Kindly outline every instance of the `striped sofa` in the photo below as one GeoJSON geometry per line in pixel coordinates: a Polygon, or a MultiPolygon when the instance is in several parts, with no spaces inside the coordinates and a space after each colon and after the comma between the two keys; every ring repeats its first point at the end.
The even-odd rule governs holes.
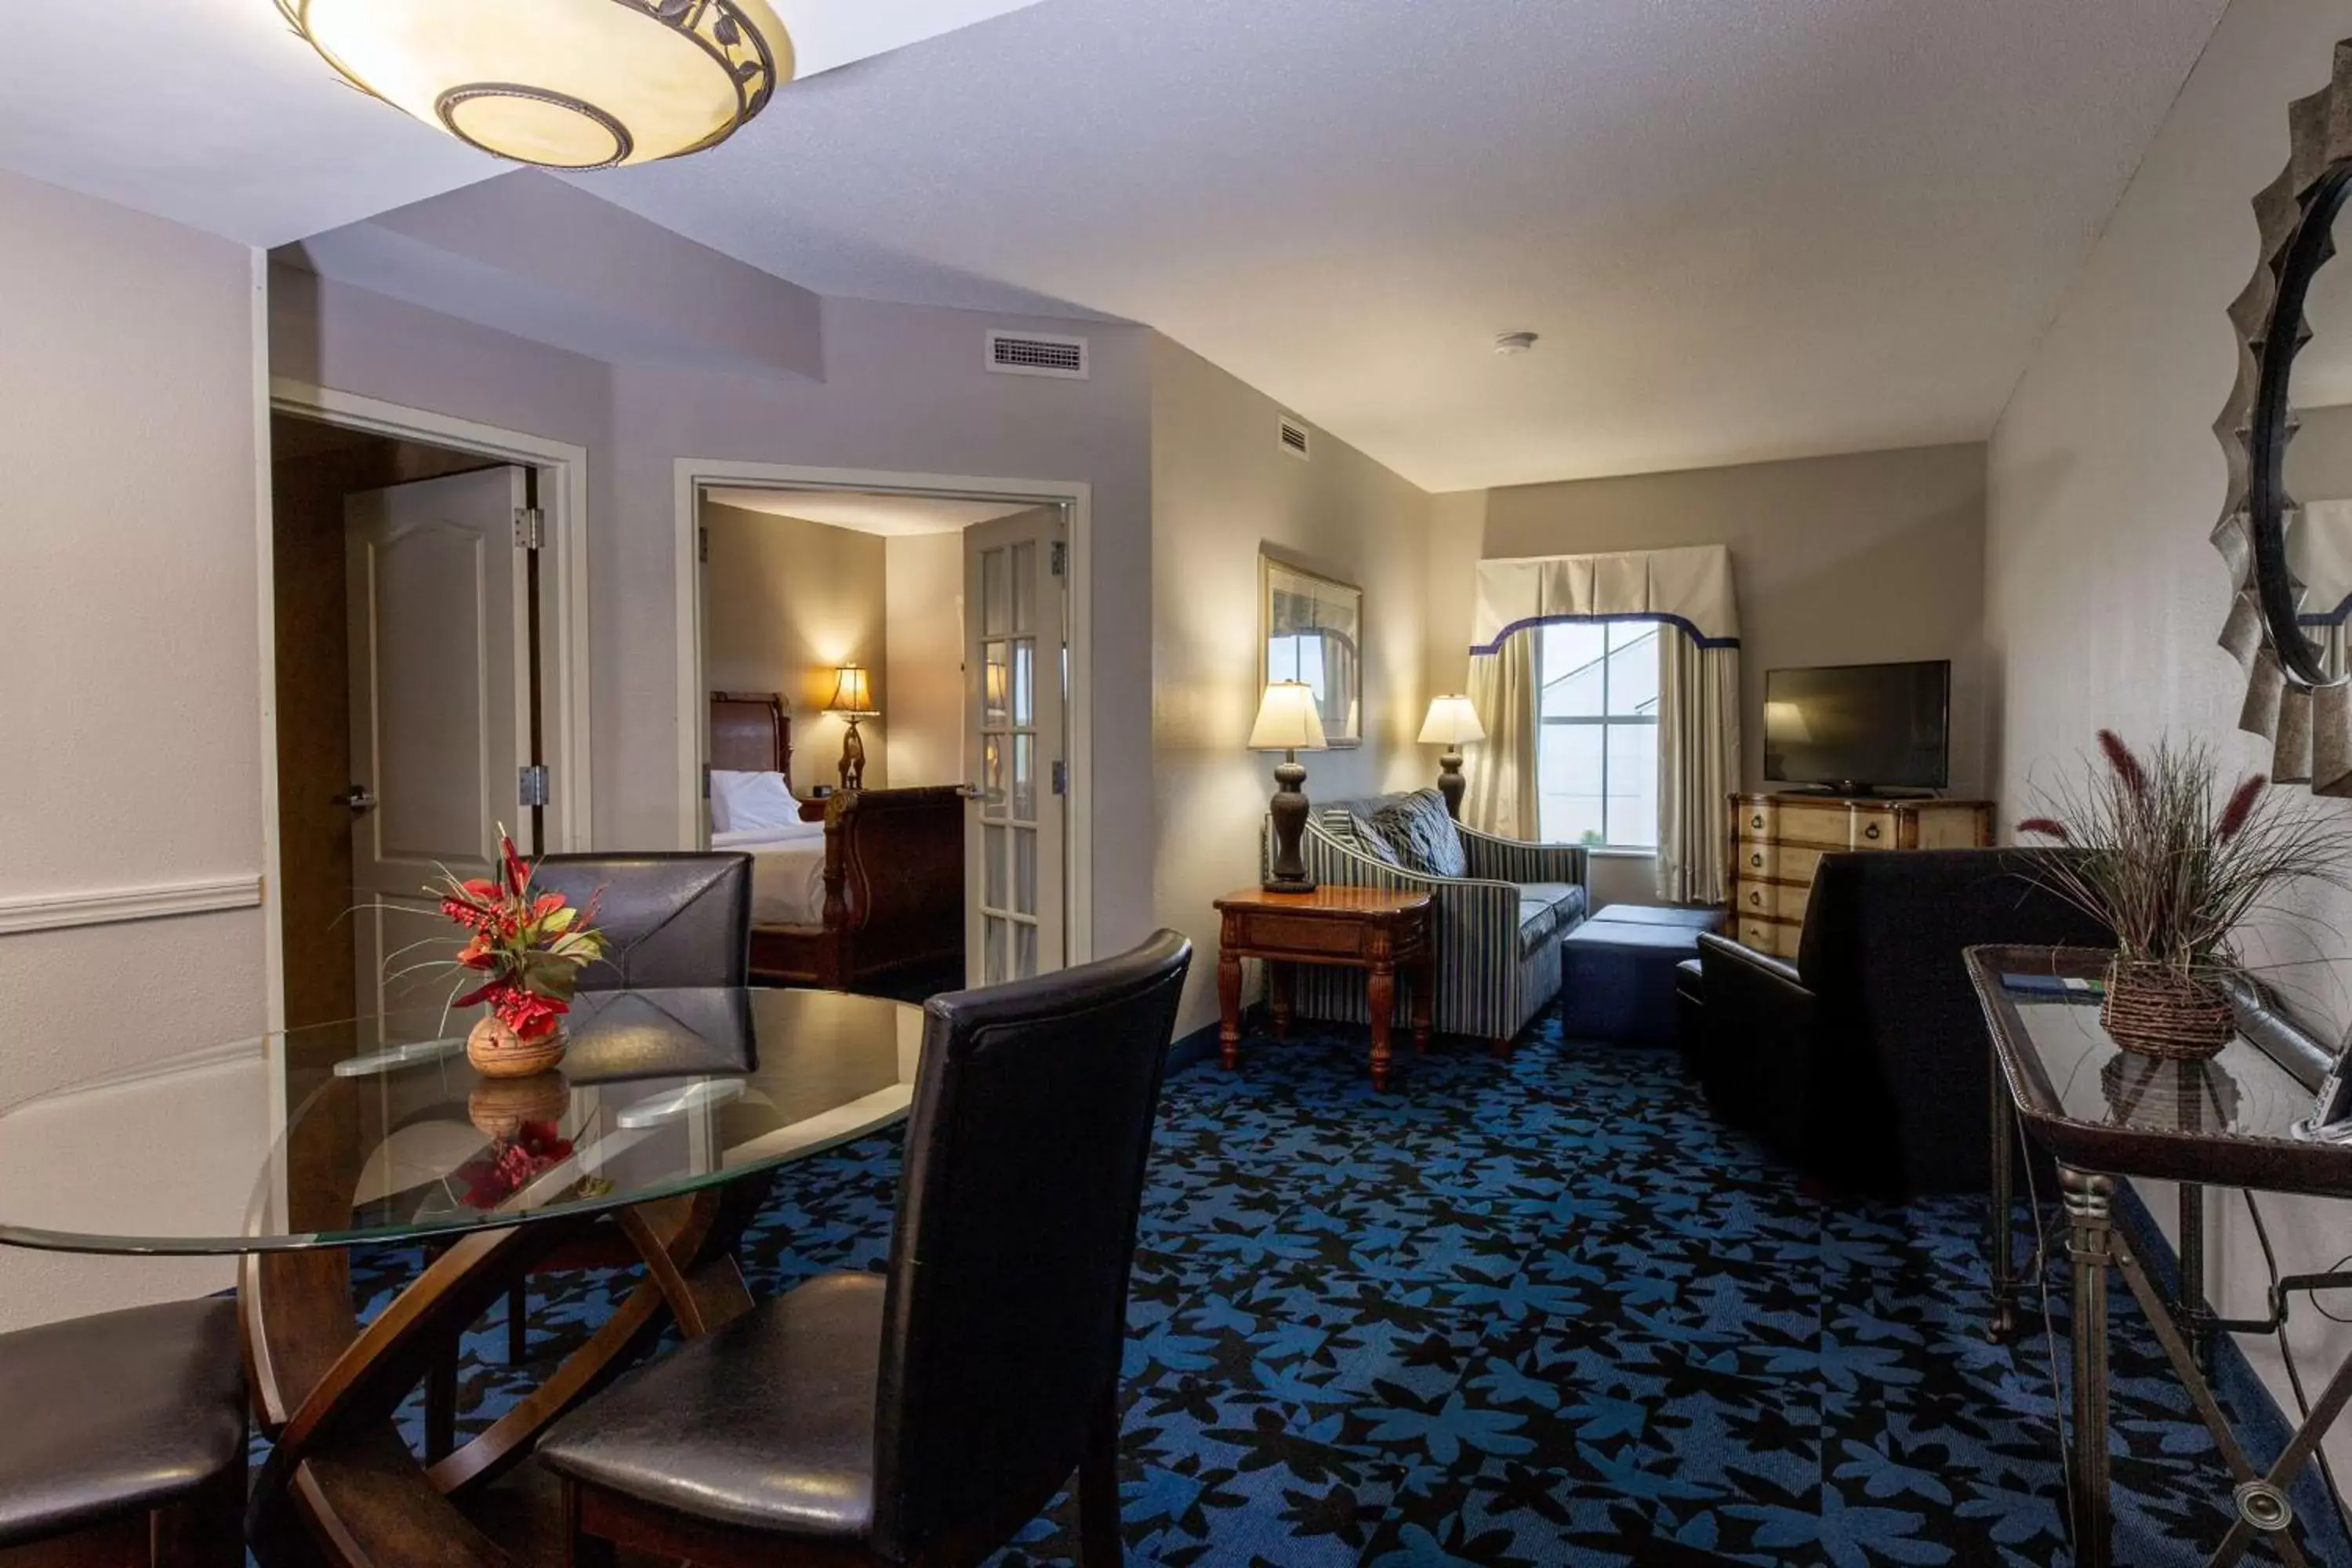
{"type": "MultiPolygon", "coordinates": [[[[1470,875],[1463,879],[1431,876],[1391,865],[1358,847],[1361,823],[1391,796],[1318,805],[1304,830],[1301,847],[1307,875],[1320,883],[1431,891],[1438,972],[1433,1025],[1439,1032],[1480,1037],[1504,1047],[1558,994],[1561,978],[1560,939],[1589,913],[1588,852],[1580,846],[1528,843],[1459,827],[1470,875]]],[[[1367,1021],[1367,1001],[1360,975],[1344,970],[1302,965],[1295,980],[1294,1005],[1302,1016],[1351,1022],[1367,1021]]]]}

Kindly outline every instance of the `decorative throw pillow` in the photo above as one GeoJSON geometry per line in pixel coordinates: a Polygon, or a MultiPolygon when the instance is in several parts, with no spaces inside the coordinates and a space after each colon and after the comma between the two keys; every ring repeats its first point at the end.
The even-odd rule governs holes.
{"type": "Polygon", "coordinates": [[[723,832],[791,827],[799,824],[798,805],[782,773],[773,772],[711,771],[712,830],[723,832]]]}
{"type": "Polygon", "coordinates": [[[1406,868],[1432,876],[1460,878],[1467,875],[1466,857],[1456,825],[1438,791],[1424,789],[1391,800],[1373,812],[1368,823],[1373,834],[1387,842],[1406,868]]]}
{"type": "Polygon", "coordinates": [[[1367,818],[1352,810],[1339,809],[1334,812],[1335,817],[1344,818],[1347,840],[1360,852],[1383,865],[1403,868],[1404,863],[1385,837],[1371,827],[1367,818]]]}

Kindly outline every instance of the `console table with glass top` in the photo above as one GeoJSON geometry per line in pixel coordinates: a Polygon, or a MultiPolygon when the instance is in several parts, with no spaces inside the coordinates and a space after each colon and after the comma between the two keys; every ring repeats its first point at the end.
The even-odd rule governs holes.
{"type": "Polygon", "coordinates": [[[567,1024],[571,1047],[560,1070],[530,1079],[484,1080],[467,1065],[463,1037],[475,1015],[421,1014],[301,1029],[179,1055],[0,1111],[0,1245],[100,1254],[235,1258],[254,1415],[274,1447],[255,1488],[247,1525],[265,1559],[495,1564],[543,1556],[563,1538],[554,1493],[526,1461],[543,1428],[651,1350],[667,1325],[696,1338],[751,1307],[734,1250],[781,1166],[905,1119],[920,1056],[924,1014],[899,1003],[830,993],[781,990],[639,990],[583,994],[567,1024]],[[431,1405],[462,1333],[536,1268],[583,1249],[633,1257],[639,1277],[618,1289],[614,1313],[493,1424],[461,1447],[436,1440],[431,1405]],[[359,1244],[423,1243],[440,1249],[413,1282],[364,1325],[355,1315],[347,1249],[359,1244]],[[424,1452],[403,1441],[393,1415],[422,1385],[429,1405],[424,1452]]]}
{"type": "MultiPolygon", "coordinates": [[[[2213,1317],[2203,1298],[2203,1188],[2210,1186],[2352,1198],[2352,1146],[2297,1137],[2294,1124],[2311,1115],[2326,1054],[2275,1016],[2242,1005],[2240,1036],[2208,1061],[2168,1061],[2122,1050],[2102,1027],[2096,990],[2109,955],[2084,950],[2000,947],[1972,948],[1965,960],[1990,1030],[1993,1339],[2014,1333],[2017,1280],[2011,1268],[2013,1140],[2018,1127],[2055,1159],[2067,1224],[2073,1310],[2073,1395],[2066,1465],[2080,1568],[2107,1568],[2111,1558],[2106,1373],[2108,1269],[2118,1269],[2147,1319],[2232,1475],[2237,1518],[2211,1562],[2235,1563],[2258,1537],[2289,1564],[2306,1563],[2286,1491],[2352,1394],[2352,1357],[2338,1369],[2270,1472],[2258,1471],[2221,1413],[2195,1347],[2207,1331],[2267,1328],[2213,1317]],[[2180,1300],[2167,1301],[2112,1220],[2116,1182],[2137,1177],[2180,1184],[2180,1300]]],[[[2302,1288],[2335,1289],[2349,1282],[2306,1279],[2302,1288]]]]}

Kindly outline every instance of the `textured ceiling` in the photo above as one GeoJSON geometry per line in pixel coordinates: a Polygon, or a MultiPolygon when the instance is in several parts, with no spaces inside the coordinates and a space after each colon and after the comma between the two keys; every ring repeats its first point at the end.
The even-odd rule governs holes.
{"type": "MultiPolygon", "coordinates": [[[[735,141],[704,156],[577,182],[690,237],[822,292],[1148,321],[1428,488],[1449,489],[1984,437],[2226,0],[785,0],[813,67],[856,61],[797,83],[735,141]],[[1511,328],[1544,335],[1536,353],[1503,360],[1486,345],[1511,328]]],[[[16,3],[0,27],[0,164],[264,245],[301,237],[488,175],[500,166],[334,83],[263,0],[111,0],[108,28],[166,68],[131,72],[89,40],[91,7],[16,3]]]]}
{"type": "MultiPolygon", "coordinates": [[[[293,241],[511,169],[349,88],[289,30],[272,0],[108,0],[104,5],[0,0],[0,166],[263,247],[293,241]]],[[[1021,0],[771,0],[795,39],[803,79],[1034,2],[1021,0]]]]}
{"type": "Polygon", "coordinates": [[[1023,12],[812,82],[711,156],[584,180],[602,195],[818,290],[1011,310],[1052,302],[1154,325],[1428,488],[1449,489],[1985,437],[2226,0],[1047,0],[1023,12]],[[1523,327],[1544,334],[1535,354],[1501,360],[1487,349],[1496,332],[1523,327]]]}

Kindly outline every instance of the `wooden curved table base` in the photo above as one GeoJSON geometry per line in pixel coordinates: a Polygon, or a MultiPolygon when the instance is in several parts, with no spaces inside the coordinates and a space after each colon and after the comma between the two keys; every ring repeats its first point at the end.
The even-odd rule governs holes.
{"type": "Polygon", "coordinates": [[[555,1216],[460,1237],[364,1329],[352,1312],[348,1259],[341,1251],[268,1254],[246,1258],[239,1281],[246,1348],[259,1422],[277,1444],[257,1483],[247,1522],[264,1563],[325,1558],[341,1565],[507,1563],[519,1561],[460,1510],[457,1500],[479,1493],[526,1458],[541,1431],[646,1354],[670,1320],[696,1338],[746,1312],[753,1303],[733,1254],[742,1232],[766,1196],[772,1178],[760,1174],[697,1195],[620,1210],[612,1218],[643,1261],[646,1276],[607,1322],[499,1421],[464,1447],[428,1467],[401,1441],[392,1418],[401,1404],[454,1353],[459,1337],[545,1259],[600,1225],[598,1215],[555,1216]]]}

